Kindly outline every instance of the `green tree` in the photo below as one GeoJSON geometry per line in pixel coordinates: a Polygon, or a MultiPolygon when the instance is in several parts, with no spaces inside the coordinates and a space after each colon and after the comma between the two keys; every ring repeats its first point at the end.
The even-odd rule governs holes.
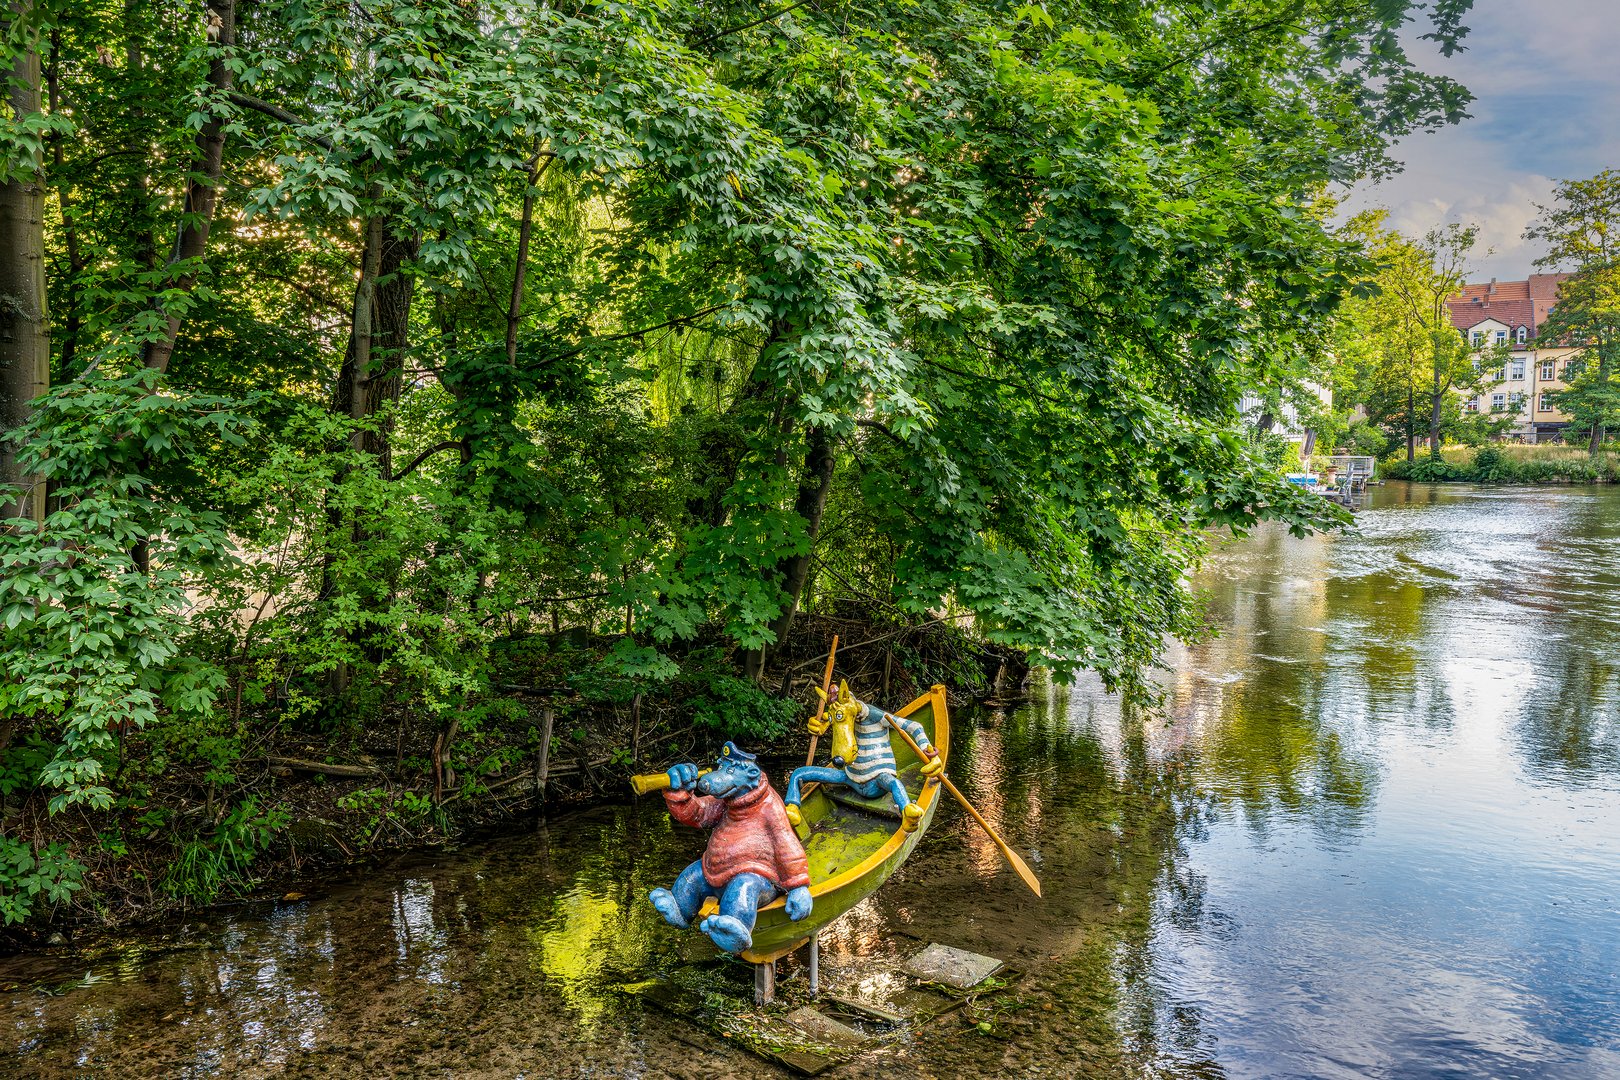
{"type": "Polygon", "coordinates": [[[1383,227],[1388,212],[1375,210],[1352,219],[1346,230],[1364,241],[1376,266],[1363,296],[1347,306],[1338,343],[1372,416],[1405,437],[1407,461],[1414,460],[1420,431],[1425,435],[1431,456],[1438,458],[1447,427],[1457,421],[1457,395],[1477,390],[1488,377],[1489,367],[1473,356],[1466,340],[1452,327],[1445,301],[1456,294],[1466,279],[1467,256],[1477,243],[1477,227],[1452,224],[1429,232],[1415,241],[1383,227]]]}
{"type": "Polygon", "coordinates": [[[1589,451],[1598,452],[1609,429],[1620,424],[1620,298],[1620,171],[1606,170],[1589,179],[1561,181],[1555,189],[1555,204],[1538,207],[1542,215],[1526,232],[1526,237],[1547,242],[1548,252],[1536,265],[1573,270],[1574,276],[1561,285],[1557,305],[1537,332],[1543,343],[1579,345],[1578,362],[1581,369],[1566,389],[1554,394],[1556,407],[1572,415],[1572,428],[1589,431],[1589,451]]]}
{"type": "Polygon", "coordinates": [[[39,27],[30,1],[9,2],[0,14],[0,69],[6,73],[6,108],[0,123],[0,228],[0,518],[32,519],[36,525],[44,520],[44,488],[40,476],[20,464],[10,433],[31,418],[32,402],[48,388],[50,347],[45,276],[44,195],[44,141],[52,125],[40,108],[39,27]]]}
{"type": "MultiPolygon", "coordinates": [[[[383,749],[438,793],[500,767],[498,667],[525,636],[571,628],[596,651],[572,675],[622,701],[721,657],[757,680],[774,670],[802,612],[861,614],[905,628],[947,617],[1068,673],[1085,668],[1138,693],[1165,640],[1201,624],[1184,582],[1212,530],[1276,518],[1301,531],[1341,521],[1330,505],[1281,482],[1242,429],[1241,396],[1321,354],[1324,325],[1368,268],[1358,244],[1325,228],[1314,194],[1333,182],[1389,171],[1392,139],[1461,117],[1467,92],[1412,62],[1404,33],[1420,14],[1442,52],[1456,47],[1465,2],[1181,0],[1149,7],[1090,2],[1014,7],[977,0],[853,9],[713,3],[541,5],[437,0],[164,5],[144,0],[35,0],[45,99],[22,110],[8,142],[7,178],[47,162],[44,243],[55,386],[22,427],[23,459],[63,496],[39,533],[6,536],[0,618],[3,809],[129,814],[138,798],[213,805],[222,822],[253,819],[262,789],[239,764],[251,748],[287,735],[383,749]]],[[[216,832],[186,825],[175,849],[195,854],[216,832]]],[[[176,895],[212,889],[201,870],[176,895]]]]}

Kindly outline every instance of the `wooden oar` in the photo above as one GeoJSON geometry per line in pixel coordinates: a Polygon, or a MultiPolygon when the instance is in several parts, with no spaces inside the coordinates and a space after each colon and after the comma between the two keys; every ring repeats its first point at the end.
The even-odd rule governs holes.
{"type": "MultiPolygon", "coordinates": [[[[812,724],[819,722],[825,713],[830,694],[834,665],[834,660],[839,639],[836,633],[832,639],[822,688],[821,705],[812,724]]],[[[819,736],[813,732],[806,760],[806,767],[813,765],[816,753],[819,736]]]]}
{"type": "MultiPolygon", "coordinates": [[[[1025,862],[1004,840],[942,771],[937,777],[946,788],[985,832],[997,847],[1003,857],[1039,898],[1042,894],[1040,882],[1025,862]]],[[[919,746],[891,714],[885,712],[884,717],[900,735],[920,761],[928,760],[919,746]]]]}

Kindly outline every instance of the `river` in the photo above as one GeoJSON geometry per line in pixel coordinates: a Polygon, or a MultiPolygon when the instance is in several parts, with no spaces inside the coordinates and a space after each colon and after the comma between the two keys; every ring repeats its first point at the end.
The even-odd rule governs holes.
{"type": "MultiPolygon", "coordinates": [[[[1269,528],[1221,546],[1200,576],[1219,637],[1172,652],[1161,713],[1129,713],[1096,685],[1042,686],[1023,708],[958,716],[951,772],[1043,878],[1045,900],[1029,895],[960,812],[944,811],[902,872],[825,936],[827,982],[858,991],[928,940],[1004,957],[1023,977],[968,1016],[946,1016],[835,1076],[1620,1078],[1620,493],[1607,488],[1489,489],[1392,485],[1375,491],[1350,534],[1299,539],[1269,528]]],[[[529,834],[404,861],[308,895],[228,912],[97,948],[0,961],[5,1033],[0,1069],[19,1075],[596,1077],[778,1075],[776,1068],[618,992],[619,984],[705,956],[703,939],[664,927],[644,899],[701,848],[698,834],[670,827],[658,800],[558,816],[529,834]]]]}

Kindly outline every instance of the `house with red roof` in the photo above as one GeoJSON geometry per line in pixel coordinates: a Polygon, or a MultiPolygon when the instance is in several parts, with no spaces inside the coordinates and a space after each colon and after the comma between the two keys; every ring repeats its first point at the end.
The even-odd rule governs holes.
{"type": "Polygon", "coordinates": [[[1515,423],[1508,436],[1524,443],[1558,441],[1570,418],[1552,405],[1552,391],[1563,389],[1573,372],[1571,364],[1579,348],[1539,344],[1536,334],[1556,304],[1559,288],[1570,274],[1533,274],[1526,280],[1465,285],[1447,304],[1452,325],[1467,338],[1477,354],[1492,346],[1507,346],[1509,357],[1482,391],[1464,401],[1464,411],[1512,413],[1515,423]]]}

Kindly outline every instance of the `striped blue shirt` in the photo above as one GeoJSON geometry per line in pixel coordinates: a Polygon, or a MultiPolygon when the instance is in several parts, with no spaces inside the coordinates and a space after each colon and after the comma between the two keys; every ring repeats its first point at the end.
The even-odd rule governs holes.
{"type": "MultiPolygon", "coordinates": [[[[855,718],[856,759],[845,764],[846,775],[855,783],[865,783],[881,775],[897,773],[897,765],[891,746],[885,714],[881,709],[863,703],[863,710],[855,718]]],[[[896,722],[917,742],[920,748],[929,749],[930,743],[923,727],[913,720],[895,717],[896,722]]]]}

